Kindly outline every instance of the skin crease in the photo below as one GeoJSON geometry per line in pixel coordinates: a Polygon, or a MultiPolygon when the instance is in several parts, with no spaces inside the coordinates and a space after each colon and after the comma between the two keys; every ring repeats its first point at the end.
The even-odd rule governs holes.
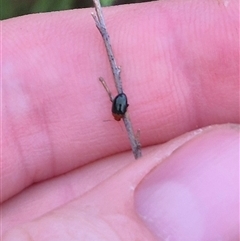
{"type": "MultiPolygon", "coordinates": [[[[121,66],[124,91],[127,95],[129,104],[128,108],[134,128],[142,130],[140,138],[143,148],[143,158],[136,162],[129,150],[130,146],[122,122],[114,122],[111,112],[111,103],[104,89],[98,81],[99,76],[103,76],[113,93],[115,89],[106,53],[100,36],[90,15],[91,9],[32,15],[8,20],[2,22],[3,41],[2,88],[3,95],[2,116],[3,145],[2,160],[2,192],[1,199],[3,240],[12,240],[16,237],[20,240],[129,240],[162,240],[156,238],[138,216],[134,208],[134,190],[146,175],[173,151],[184,143],[196,138],[202,138],[211,131],[214,133],[228,130],[234,136],[239,130],[225,125],[209,128],[202,132],[185,133],[210,125],[229,123],[239,123],[239,105],[238,12],[237,1],[160,1],[104,9],[104,14],[117,61],[121,66]]],[[[221,191],[233,195],[234,189],[228,188],[221,191]]],[[[236,229],[230,231],[237,233],[236,229]]]]}

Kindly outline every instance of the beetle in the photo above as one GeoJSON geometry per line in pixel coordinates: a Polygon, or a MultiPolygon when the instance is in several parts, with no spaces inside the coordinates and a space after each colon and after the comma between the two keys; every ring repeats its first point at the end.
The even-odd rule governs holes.
{"type": "Polygon", "coordinates": [[[124,93],[120,93],[113,99],[112,104],[112,114],[113,116],[116,121],[120,121],[124,116],[127,110],[128,104],[127,97],[124,93]]]}
{"type": "Polygon", "coordinates": [[[124,116],[127,110],[128,104],[127,95],[122,92],[118,94],[115,98],[113,98],[111,93],[105,81],[101,76],[99,79],[99,80],[102,84],[109,96],[110,100],[112,103],[112,114],[114,118],[116,121],[120,121],[124,116]]]}

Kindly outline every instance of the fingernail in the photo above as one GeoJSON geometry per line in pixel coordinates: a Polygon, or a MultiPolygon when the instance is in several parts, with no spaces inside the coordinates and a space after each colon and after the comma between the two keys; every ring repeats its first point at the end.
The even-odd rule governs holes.
{"type": "Polygon", "coordinates": [[[186,143],[177,150],[150,173],[146,176],[138,186],[135,193],[135,206],[137,213],[152,233],[156,236],[157,240],[182,240],[186,241],[221,240],[236,240],[238,229],[239,202],[238,198],[239,154],[239,132],[230,128],[221,129],[217,128],[216,130],[208,131],[186,143]]]}

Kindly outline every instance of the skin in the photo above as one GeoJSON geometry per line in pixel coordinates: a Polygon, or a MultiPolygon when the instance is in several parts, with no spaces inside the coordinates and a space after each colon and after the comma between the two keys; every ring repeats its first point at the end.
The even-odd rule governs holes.
{"type": "Polygon", "coordinates": [[[109,98],[98,80],[99,75],[105,78],[113,95],[115,90],[111,72],[102,40],[90,15],[91,9],[32,15],[2,21],[3,36],[2,93],[2,134],[3,138],[1,207],[2,213],[2,240],[160,240],[238,240],[238,212],[239,112],[239,64],[238,1],[160,1],[151,3],[105,8],[104,14],[116,58],[121,67],[124,92],[128,95],[129,111],[134,128],[141,130],[140,138],[143,148],[143,157],[136,162],[133,158],[123,124],[113,120],[109,98]]]}

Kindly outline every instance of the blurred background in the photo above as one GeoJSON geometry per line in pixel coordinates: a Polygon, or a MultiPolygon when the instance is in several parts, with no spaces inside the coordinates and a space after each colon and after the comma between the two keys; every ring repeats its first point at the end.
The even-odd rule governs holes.
{"type": "MultiPolygon", "coordinates": [[[[84,8],[91,7],[93,6],[92,1],[93,0],[0,0],[0,6],[1,14],[0,18],[1,20],[14,17],[33,13],[46,12],[63,10],[80,8],[84,8]]],[[[107,6],[132,3],[143,2],[152,1],[150,0],[101,0],[102,7],[103,6],[107,6]]]]}

